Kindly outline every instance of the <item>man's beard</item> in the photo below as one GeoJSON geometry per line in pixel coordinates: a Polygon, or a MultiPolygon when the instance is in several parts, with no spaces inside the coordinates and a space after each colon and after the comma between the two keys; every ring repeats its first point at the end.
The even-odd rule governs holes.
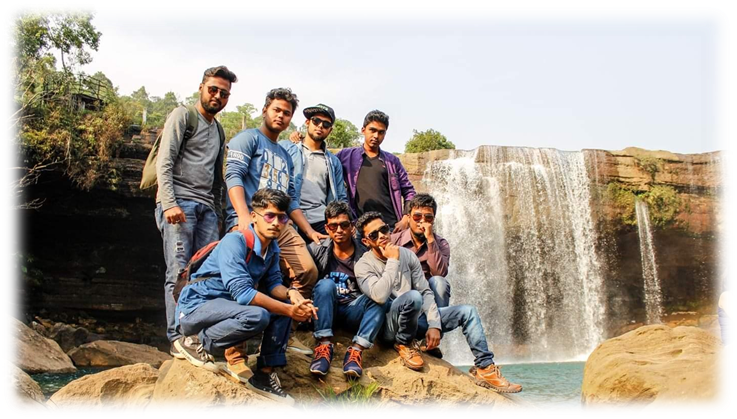
{"type": "Polygon", "coordinates": [[[412,233],[416,239],[420,242],[425,242],[426,240],[425,234],[421,232],[419,233],[412,232],[412,233]]]}
{"type": "Polygon", "coordinates": [[[200,102],[204,110],[208,113],[214,115],[218,113],[223,108],[222,104],[219,105],[214,107],[210,105],[210,102],[202,99],[201,98],[200,102]]]}
{"type": "Polygon", "coordinates": [[[317,142],[321,142],[325,140],[327,138],[329,134],[320,137],[309,134],[309,132],[308,131],[308,135],[313,141],[317,142]]]}

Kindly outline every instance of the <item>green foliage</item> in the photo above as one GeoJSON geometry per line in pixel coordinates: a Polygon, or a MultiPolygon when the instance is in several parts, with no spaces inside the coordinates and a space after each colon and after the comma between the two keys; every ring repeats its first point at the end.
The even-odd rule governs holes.
{"type": "Polygon", "coordinates": [[[413,136],[405,145],[405,153],[415,153],[441,149],[455,149],[455,146],[452,142],[448,141],[446,137],[440,133],[432,129],[428,129],[428,130],[420,132],[413,130],[413,136]]]}
{"type": "Polygon", "coordinates": [[[368,406],[375,404],[375,394],[379,389],[378,383],[374,382],[366,386],[360,384],[356,381],[351,381],[350,388],[337,395],[331,386],[326,385],[323,390],[316,389],[322,398],[325,404],[332,407],[345,407],[368,406]]]}
{"type": "Polygon", "coordinates": [[[43,273],[41,270],[34,267],[35,258],[32,254],[15,253],[15,261],[17,270],[21,273],[22,280],[32,287],[37,287],[42,285],[43,279],[43,273]]]}
{"type": "Polygon", "coordinates": [[[219,119],[225,132],[226,140],[228,140],[244,129],[258,127],[253,116],[257,109],[251,103],[246,103],[243,105],[236,107],[236,111],[230,112],[221,112],[219,115],[219,119]]]}
{"type": "Polygon", "coordinates": [[[612,182],[607,185],[606,198],[611,202],[613,206],[619,210],[621,221],[626,225],[633,226],[637,224],[635,205],[636,195],[633,189],[622,185],[616,182],[612,182]]]}
{"type": "Polygon", "coordinates": [[[676,190],[670,186],[656,185],[651,188],[647,193],[643,194],[642,199],[647,203],[649,208],[650,218],[653,224],[658,227],[665,227],[674,221],[679,212],[681,201],[676,190]]]}
{"type": "Polygon", "coordinates": [[[328,148],[339,149],[350,147],[360,146],[360,133],[356,126],[350,122],[350,121],[338,118],[335,122],[332,131],[326,140],[328,148]]]}
{"type": "Polygon", "coordinates": [[[661,164],[659,159],[654,157],[647,156],[643,156],[635,159],[636,163],[642,170],[646,172],[651,176],[651,179],[654,183],[656,174],[661,170],[661,164]]]}
{"type": "Polygon", "coordinates": [[[162,99],[156,96],[151,97],[147,109],[147,118],[145,127],[150,127],[163,128],[166,118],[170,112],[180,105],[180,102],[177,97],[173,92],[167,92],[162,99]]]}
{"type": "Polygon", "coordinates": [[[662,228],[667,226],[674,222],[680,210],[681,204],[681,200],[676,190],[669,186],[659,185],[654,186],[648,191],[643,193],[635,190],[631,187],[625,186],[617,182],[610,182],[607,187],[606,197],[614,207],[618,210],[620,218],[623,224],[632,226],[637,225],[637,218],[635,206],[636,199],[640,199],[647,203],[651,222],[654,226],[662,228]]]}

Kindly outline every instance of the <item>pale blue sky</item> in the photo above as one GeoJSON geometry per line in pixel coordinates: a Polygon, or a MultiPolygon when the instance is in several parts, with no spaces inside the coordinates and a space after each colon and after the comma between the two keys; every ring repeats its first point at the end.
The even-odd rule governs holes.
{"type": "MultiPolygon", "coordinates": [[[[190,14],[167,17],[161,14],[126,15],[114,10],[96,10],[95,25],[103,33],[100,46],[86,72],[103,71],[125,95],[145,85],[150,95],[162,96],[172,90],[182,99],[196,90],[204,68],[224,63],[240,77],[226,111],[247,101],[261,108],[265,94],[271,87],[290,86],[300,99],[300,109],[321,101],[335,108],[337,116],[360,126],[364,115],[374,107],[390,114],[390,126],[384,146],[389,151],[402,151],[413,130],[437,129],[461,149],[471,149],[483,144],[556,148],[566,150],[589,148],[616,150],[631,146],[685,153],[697,153],[720,149],[715,136],[715,26],[708,20],[578,19],[512,20],[465,17],[447,20],[350,19],[350,15],[321,19],[313,15],[308,18],[284,17],[278,22],[242,12],[208,19],[190,14]]],[[[293,119],[296,124],[304,122],[301,112],[293,119]]]]}

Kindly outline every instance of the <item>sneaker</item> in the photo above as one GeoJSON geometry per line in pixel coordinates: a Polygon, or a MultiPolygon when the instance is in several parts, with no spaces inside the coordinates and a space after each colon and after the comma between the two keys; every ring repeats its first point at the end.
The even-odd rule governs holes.
{"type": "Polygon", "coordinates": [[[427,354],[436,358],[441,359],[443,358],[443,354],[439,347],[436,347],[430,350],[427,350],[427,347],[424,339],[423,339],[420,344],[420,350],[423,352],[427,353],[427,354]]]}
{"type": "Polygon", "coordinates": [[[314,358],[310,366],[310,372],[324,376],[328,373],[333,357],[333,343],[324,343],[326,344],[321,344],[316,347],[314,353],[314,358]]]}
{"type": "Polygon", "coordinates": [[[362,351],[350,346],[347,351],[344,358],[343,371],[344,375],[350,378],[354,378],[359,379],[362,375],[362,351]]]}
{"type": "Polygon", "coordinates": [[[194,336],[181,337],[174,342],[174,345],[179,352],[192,364],[198,367],[202,367],[213,372],[219,372],[220,368],[214,363],[214,357],[207,352],[199,340],[198,336],[194,335],[194,336]]]}
{"type": "Polygon", "coordinates": [[[294,405],[294,399],[286,393],[283,390],[276,372],[267,373],[257,370],[252,377],[248,379],[247,384],[248,388],[259,394],[271,399],[291,405],[294,405]]]}
{"type": "Polygon", "coordinates": [[[492,364],[485,368],[481,368],[473,367],[469,372],[474,379],[477,385],[488,388],[500,393],[516,393],[522,391],[522,385],[510,383],[506,378],[502,376],[500,369],[497,365],[492,364]]]}
{"type": "Polygon", "coordinates": [[[313,351],[307,347],[294,337],[290,337],[288,343],[287,350],[294,352],[299,353],[306,355],[313,355],[313,351]]]}
{"type": "Polygon", "coordinates": [[[251,369],[247,366],[245,362],[240,362],[232,364],[226,362],[224,370],[232,377],[242,383],[247,383],[249,378],[251,378],[254,374],[251,369]]]}
{"type": "Polygon", "coordinates": [[[187,358],[177,349],[177,348],[174,344],[174,342],[172,342],[170,346],[170,355],[177,359],[181,359],[183,360],[187,358]]]}
{"type": "Polygon", "coordinates": [[[394,348],[399,354],[401,360],[404,365],[413,370],[417,371],[422,369],[424,365],[424,361],[420,353],[419,346],[416,340],[413,340],[410,345],[404,345],[397,343],[394,344],[394,348]]]}

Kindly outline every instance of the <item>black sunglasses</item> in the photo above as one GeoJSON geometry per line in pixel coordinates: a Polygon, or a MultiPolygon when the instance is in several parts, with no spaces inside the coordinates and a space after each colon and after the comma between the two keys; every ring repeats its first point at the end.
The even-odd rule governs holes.
{"type": "Polygon", "coordinates": [[[226,99],[230,96],[230,92],[226,91],[228,90],[221,89],[216,86],[209,86],[207,87],[209,94],[210,94],[214,96],[219,92],[222,99],[226,99]]]}
{"type": "Polygon", "coordinates": [[[322,127],[325,129],[329,129],[332,127],[333,123],[329,121],[320,119],[321,118],[316,117],[312,117],[310,120],[313,124],[317,126],[321,124],[322,122],[322,127]]]}
{"type": "Polygon", "coordinates": [[[379,228],[378,229],[371,232],[366,235],[367,238],[372,241],[376,241],[378,239],[380,232],[382,235],[386,235],[389,233],[390,229],[388,225],[385,224],[379,228]]]}
{"type": "Polygon", "coordinates": [[[344,222],[336,223],[330,223],[325,225],[326,229],[333,232],[337,230],[339,226],[343,231],[347,231],[350,227],[352,225],[350,221],[342,221],[344,222]]]}

